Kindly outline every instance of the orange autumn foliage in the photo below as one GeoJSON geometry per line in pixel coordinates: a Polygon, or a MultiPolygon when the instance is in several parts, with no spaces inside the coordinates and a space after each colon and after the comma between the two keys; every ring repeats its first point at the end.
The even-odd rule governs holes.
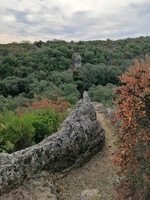
{"type": "Polygon", "coordinates": [[[59,112],[63,113],[66,109],[70,107],[70,104],[68,102],[64,101],[64,98],[63,97],[59,97],[55,100],[51,100],[46,98],[44,98],[40,100],[37,98],[33,100],[35,101],[31,102],[26,102],[26,106],[28,107],[39,108],[53,108],[58,112],[59,112]]]}
{"type": "Polygon", "coordinates": [[[150,121],[149,116],[150,108],[147,107],[147,102],[149,106],[150,96],[150,57],[147,57],[144,62],[135,61],[134,65],[130,66],[128,71],[123,74],[120,78],[122,85],[117,88],[116,91],[118,98],[115,102],[116,107],[116,111],[114,115],[115,120],[120,122],[119,129],[120,133],[119,135],[120,145],[116,153],[114,160],[115,165],[119,167],[118,174],[122,178],[119,185],[118,194],[118,199],[125,200],[123,199],[137,200],[135,199],[142,200],[149,198],[150,199],[150,161],[150,121]]]}

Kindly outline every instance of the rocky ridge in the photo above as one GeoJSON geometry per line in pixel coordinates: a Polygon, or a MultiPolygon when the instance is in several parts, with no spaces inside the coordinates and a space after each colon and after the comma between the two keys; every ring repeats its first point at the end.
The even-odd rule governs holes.
{"type": "MultiPolygon", "coordinates": [[[[78,101],[75,108],[66,119],[63,123],[60,131],[45,139],[38,144],[33,146],[11,154],[0,154],[0,194],[1,196],[12,189],[24,184],[26,180],[34,176],[38,172],[47,171],[51,174],[58,172],[67,173],[71,170],[76,168],[80,166],[91,158],[95,154],[100,151],[103,147],[105,142],[105,136],[104,131],[100,125],[96,118],[96,114],[93,106],[88,96],[87,92],[84,91],[83,100],[78,101]]],[[[37,198],[40,200],[43,198],[37,198]]]]}

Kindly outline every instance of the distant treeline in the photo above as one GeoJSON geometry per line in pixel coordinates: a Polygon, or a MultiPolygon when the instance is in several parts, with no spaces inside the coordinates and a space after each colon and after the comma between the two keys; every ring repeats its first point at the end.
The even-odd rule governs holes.
{"type": "Polygon", "coordinates": [[[150,52],[150,37],[141,37],[133,39],[131,38],[113,41],[109,39],[105,41],[98,40],[94,41],[85,41],[73,42],[75,41],[68,42],[60,40],[46,41],[48,42],[37,41],[33,43],[26,41],[20,43],[0,44],[0,109],[6,107],[10,109],[14,109],[19,106],[23,106],[24,102],[28,101],[36,96],[41,99],[42,98],[54,99],[59,96],[63,96],[65,100],[73,104],[75,103],[77,99],[81,96],[84,90],[88,90],[92,100],[102,102],[107,106],[112,106],[111,102],[114,97],[112,94],[112,88],[119,84],[118,76],[122,74],[133,61],[136,58],[140,60],[144,59],[145,55],[150,52]],[[72,55],[75,53],[79,53],[82,60],[82,64],[81,68],[73,67],[72,64],[72,55]]]}

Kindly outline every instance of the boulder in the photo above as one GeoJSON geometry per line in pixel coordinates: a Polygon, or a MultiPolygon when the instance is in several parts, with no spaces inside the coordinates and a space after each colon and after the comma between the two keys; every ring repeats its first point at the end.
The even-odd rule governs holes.
{"type": "Polygon", "coordinates": [[[0,197],[0,200],[14,200],[12,199],[19,200],[30,200],[28,199],[37,200],[58,200],[58,197],[57,190],[54,186],[53,181],[53,177],[48,172],[44,171],[30,177],[30,178],[24,181],[22,185],[8,193],[0,197]]]}
{"type": "Polygon", "coordinates": [[[80,200],[100,200],[100,195],[98,193],[100,192],[96,189],[87,189],[83,191],[82,192],[80,198],[80,200]]]}
{"type": "Polygon", "coordinates": [[[77,68],[81,68],[82,64],[82,60],[81,55],[77,52],[75,53],[73,53],[71,61],[73,67],[77,68]]]}
{"type": "Polygon", "coordinates": [[[106,107],[101,103],[96,102],[92,102],[93,105],[96,112],[102,114],[103,114],[107,117],[108,116],[108,112],[106,107]]]}
{"type": "Polygon", "coordinates": [[[23,183],[25,179],[38,172],[44,170],[46,170],[52,173],[58,172],[65,173],[69,172],[72,169],[78,167],[91,158],[92,156],[103,148],[105,141],[105,137],[104,130],[100,127],[100,123],[96,120],[96,114],[93,106],[88,96],[87,92],[84,92],[83,99],[78,101],[75,108],[66,119],[62,124],[61,130],[46,138],[38,144],[22,150],[15,152],[11,154],[0,154],[0,195],[14,188],[23,183]]]}

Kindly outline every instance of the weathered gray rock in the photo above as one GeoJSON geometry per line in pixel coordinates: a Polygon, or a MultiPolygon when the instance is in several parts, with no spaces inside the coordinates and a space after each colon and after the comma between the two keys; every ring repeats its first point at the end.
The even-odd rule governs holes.
{"type": "Polygon", "coordinates": [[[0,197],[0,200],[30,200],[58,200],[58,195],[56,189],[53,184],[53,179],[49,173],[45,171],[43,171],[38,174],[31,176],[30,179],[26,180],[23,184],[16,189],[13,190],[7,194],[4,195],[0,197]]]}
{"type": "Polygon", "coordinates": [[[81,63],[82,59],[80,54],[76,52],[77,53],[73,53],[71,61],[73,67],[78,68],[80,68],[82,65],[82,61],[81,63]]]}
{"type": "Polygon", "coordinates": [[[21,184],[28,177],[39,171],[46,170],[52,172],[67,172],[73,168],[78,167],[86,161],[90,159],[93,155],[103,148],[105,139],[104,130],[101,128],[99,123],[96,118],[96,114],[94,108],[92,104],[87,96],[87,93],[84,93],[83,97],[86,96],[83,100],[78,100],[76,107],[66,119],[63,123],[60,131],[48,137],[38,144],[33,146],[11,154],[0,154],[0,195],[21,184]]]}
{"type": "Polygon", "coordinates": [[[100,198],[99,191],[96,189],[87,189],[83,191],[82,192],[80,198],[80,200],[100,200],[100,198]]]}
{"type": "Polygon", "coordinates": [[[96,112],[102,114],[104,114],[107,118],[108,114],[108,110],[102,103],[96,102],[92,102],[93,105],[96,112]]]}

